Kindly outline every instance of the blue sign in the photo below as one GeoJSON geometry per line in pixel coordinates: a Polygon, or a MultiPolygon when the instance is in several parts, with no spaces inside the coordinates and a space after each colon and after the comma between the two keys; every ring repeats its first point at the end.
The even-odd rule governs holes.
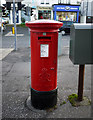
{"type": "Polygon", "coordinates": [[[79,11],[79,7],[81,6],[77,6],[65,5],[54,5],[54,7],[53,11],[66,11],[67,13],[67,11],[71,12],[75,12],[79,11]]]}

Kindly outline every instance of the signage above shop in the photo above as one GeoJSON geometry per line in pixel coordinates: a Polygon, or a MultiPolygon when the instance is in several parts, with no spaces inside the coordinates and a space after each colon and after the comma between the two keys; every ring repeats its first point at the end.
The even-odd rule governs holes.
{"type": "Polygon", "coordinates": [[[37,10],[52,10],[52,7],[39,7],[40,6],[36,7],[39,9],[37,10]]]}
{"type": "Polygon", "coordinates": [[[79,11],[80,9],[79,10],[80,6],[75,6],[67,5],[69,6],[65,5],[54,5],[54,9],[52,10],[57,11],[79,11]]]}
{"type": "Polygon", "coordinates": [[[67,7],[57,7],[57,11],[58,9],[69,10],[78,10],[78,8],[75,8],[74,6],[74,8],[66,6],[67,7]]]}
{"type": "Polygon", "coordinates": [[[70,10],[70,7],[66,6],[65,8],[66,10],[70,10]]]}

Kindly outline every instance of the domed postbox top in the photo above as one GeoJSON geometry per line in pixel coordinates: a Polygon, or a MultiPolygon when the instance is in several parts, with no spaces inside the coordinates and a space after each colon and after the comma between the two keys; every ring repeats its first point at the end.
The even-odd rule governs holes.
{"type": "Polygon", "coordinates": [[[31,22],[27,22],[26,25],[28,27],[33,31],[52,31],[50,30],[54,31],[58,31],[58,30],[63,24],[64,23],[52,20],[47,20],[41,19],[43,20],[36,20],[31,22]]]}

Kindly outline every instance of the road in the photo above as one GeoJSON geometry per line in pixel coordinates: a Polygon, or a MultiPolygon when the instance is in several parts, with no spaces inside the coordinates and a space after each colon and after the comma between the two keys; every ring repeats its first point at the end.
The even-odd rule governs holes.
{"type": "MultiPolygon", "coordinates": [[[[30,38],[29,34],[28,29],[27,27],[17,27],[17,48],[24,47],[29,47],[30,43],[30,38]]],[[[13,35],[11,34],[12,28],[11,26],[7,26],[7,28],[4,32],[2,38],[2,48],[14,48],[15,43],[15,39],[13,35]]]]}
{"type": "MultiPolygon", "coordinates": [[[[30,46],[30,36],[29,31],[27,27],[17,27],[17,48],[28,47],[30,46]]],[[[11,33],[12,27],[11,26],[7,26],[7,28],[4,32],[2,38],[2,48],[14,48],[14,45],[15,41],[14,37],[11,33]]],[[[66,46],[65,47],[69,46],[69,42],[70,36],[68,35],[64,36],[62,38],[62,46],[66,46]]]]}

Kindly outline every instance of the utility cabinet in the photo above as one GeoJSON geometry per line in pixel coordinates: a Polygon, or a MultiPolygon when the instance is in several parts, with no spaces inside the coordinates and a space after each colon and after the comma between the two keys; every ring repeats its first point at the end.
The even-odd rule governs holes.
{"type": "Polygon", "coordinates": [[[83,64],[81,65],[86,64],[93,64],[93,54],[92,56],[93,52],[93,25],[91,24],[82,24],[76,23],[71,26],[70,40],[69,55],[70,60],[74,63],[72,64],[80,64],[78,65],[83,64]]]}

